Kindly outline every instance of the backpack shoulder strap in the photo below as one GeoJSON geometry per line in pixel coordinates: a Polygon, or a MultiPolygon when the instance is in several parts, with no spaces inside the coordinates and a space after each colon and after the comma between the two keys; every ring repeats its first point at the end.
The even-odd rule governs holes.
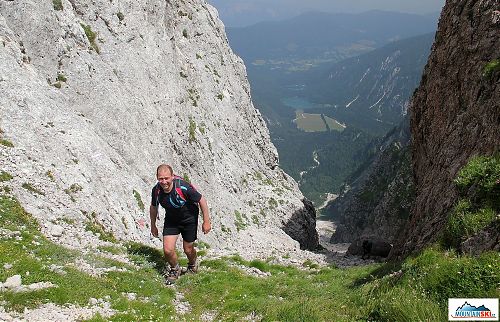
{"type": "Polygon", "coordinates": [[[157,183],[154,188],[155,204],[156,207],[160,206],[159,205],[159,195],[161,191],[161,186],[157,183]]]}

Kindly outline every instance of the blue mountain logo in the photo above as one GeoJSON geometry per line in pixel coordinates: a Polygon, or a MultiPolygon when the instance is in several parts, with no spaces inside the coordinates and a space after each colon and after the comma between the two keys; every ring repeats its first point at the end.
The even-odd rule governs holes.
{"type": "Polygon", "coordinates": [[[496,316],[490,312],[492,311],[483,305],[482,305],[478,307],[472,305],[467,302],[464,303],[464,304],[456,309],[455,316],[452,317],[459,318],[473,317],[482,318],[493,318],[496,316]]]}

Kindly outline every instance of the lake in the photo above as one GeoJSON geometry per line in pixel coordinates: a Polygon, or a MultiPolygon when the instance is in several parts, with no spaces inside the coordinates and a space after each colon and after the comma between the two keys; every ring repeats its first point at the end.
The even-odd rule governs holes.
{"type": "Polygon", "coordinates": [[[288,97],[280,99],[283,104],[294,109],[308,109],[317,107],[321,107],[321,105],[314,103],[310,102],[310,101],[303,97],[293,96],[295,97],[288,97]]]}

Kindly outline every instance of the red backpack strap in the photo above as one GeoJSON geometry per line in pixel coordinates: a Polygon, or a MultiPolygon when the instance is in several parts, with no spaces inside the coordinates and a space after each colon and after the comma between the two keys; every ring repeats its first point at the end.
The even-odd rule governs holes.
{"type": "Polygon", "coordinates": [[[174,180],[174,187],[175,191],[180,198],[185,202],[187,199],[183,192],[182,185],[181,187],[181,182],[182,178],[178,176],[176,176],[174,180]],[[177,183],[177,185],[175,185],[175,180],[177,183]]]}

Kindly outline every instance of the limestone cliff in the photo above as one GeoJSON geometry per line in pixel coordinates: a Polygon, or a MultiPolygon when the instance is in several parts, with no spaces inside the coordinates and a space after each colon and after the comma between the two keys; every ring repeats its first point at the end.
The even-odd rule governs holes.
{"type": "Polygon", "coordinates": [[[113,232],[118,238],[149,241],[149,224],[148,207],[157,165],[164,162],[172,164],[176,173],[189,178],[207,198],[211,210],[214,231],[202,239],[217,249],[270,252],[276,248],[294,250],[300,246],[314,249],[318,243],[313,211],[304,204],[296,183],[277,166],[278,156],[261,115],[252,105],[246,73],[242,60],[231,51],[221,22],[215,9],[202,0],[168,1],[91,1],[73,0],[51,1],[18,0],[0,2],[0,126],[3,143],[0,147],[0,168],[15,178],[4,184],[41,223],[46,234],[69,246],[85,247],[86,236],[92,234],[84,229],[87,222],[94,222],[113,232]]]}
{"type": "Polygon", "coordinates": [[[476,155],[490,155],[500,149],[500,72],[499,68],[500,48],[499,34],[500,30],[500,2],[496,0],[459,0],[447,2],[442,12],[435,41],[419,87],[414,95],[411,110],[412,158],[416,191],[416,200],[412,209],[411,219],[405,230],[401,233],[393,255],[403,255],[419,249],[437,238],[447,219],[448,212],[457,199],[457,192],[453,181],[459,169],[465,165],[470,158],[476,155]]]}

